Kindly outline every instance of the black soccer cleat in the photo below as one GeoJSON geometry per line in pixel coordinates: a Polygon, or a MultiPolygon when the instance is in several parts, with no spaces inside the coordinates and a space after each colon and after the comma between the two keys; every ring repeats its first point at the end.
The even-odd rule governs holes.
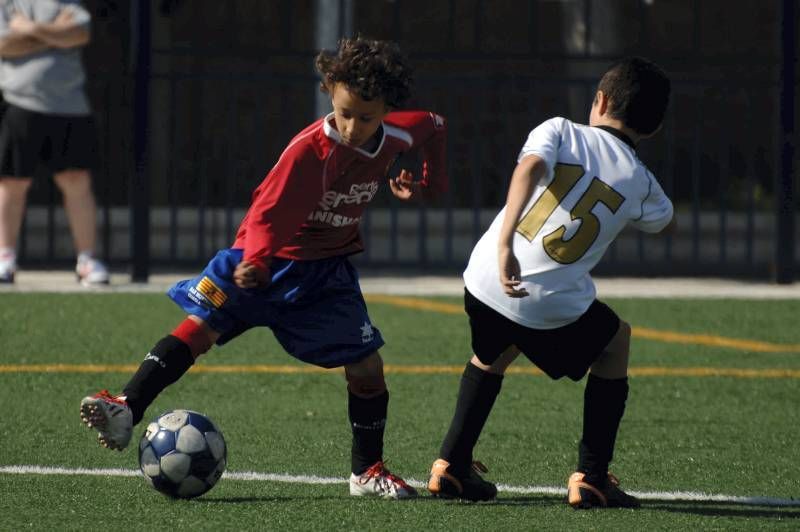
{"type": "Polygon", "coordinates": [[[570,477],[568,483],[568,503],[575,509],[588,509],[597,507],[636,508],[640,506],[639,500],[619,489],[619,480],[609,472],[604,486],[598,487],[585,482],[585,473],[575,472],[570,477]]]}
{"type": "Polygon", "coordinates": [[[486,501],[494,499],[497,493],[497,489],[495,485],[483,479],[478,473],[487,473],[487,469],[481,462],[473,462],[472,467],[466,475],[456,475],[449,471],[450,464],[442,459],[437,459],[433,464],[428,485],[428,489],[433,496],[442,498],[459,499],[470,501],[486,501]]]}

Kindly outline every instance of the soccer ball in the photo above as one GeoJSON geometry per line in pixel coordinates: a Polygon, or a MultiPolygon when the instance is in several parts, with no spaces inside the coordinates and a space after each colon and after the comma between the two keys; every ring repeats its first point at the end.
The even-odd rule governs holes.
{"type": "Polygon", "coordinates": [[[205,493],[215,485],[220,478],[226,466],[227,449],[223,434],[207,416],[190,410],[173,410],[160,415],[148,425],[139,443],[139,460],[141,471],[155,489],[171,497],[178,498],[193,498],[205,493]]]}

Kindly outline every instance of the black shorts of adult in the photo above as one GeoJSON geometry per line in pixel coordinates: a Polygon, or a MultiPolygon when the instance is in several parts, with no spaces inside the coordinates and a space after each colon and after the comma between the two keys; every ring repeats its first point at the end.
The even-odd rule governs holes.
{"type": "Polygon", "coordinates": [[[484,365],[492,365],[505,350],[514,345],[532,362],[553,380],[566,376],[577,382],[585,375],[589,368],[600,356],[619,329],[620,319],[612,309],[596,299],[584,314],[573,323],[554,329],[533,329],[514,322],[483,303],[465,289],[465,309],[469,317],[473,352],[484,365]]]}
{"type": "Polygon", "coordinates": [[[47,175],[73,169],[91,169],[95,161],[97,140],[92,116],[50,115],[27,110],[8,104],[0,124],[0,175],[9,177],[32,177],[36,175],[47,175]]]}

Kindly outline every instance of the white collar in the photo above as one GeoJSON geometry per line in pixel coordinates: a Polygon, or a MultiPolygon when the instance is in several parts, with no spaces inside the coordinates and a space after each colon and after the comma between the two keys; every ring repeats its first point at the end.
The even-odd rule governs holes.
{"type": "Polygon", "coordinates": [[[339,132],[331,125],[330,121],[333,119],[334,113],[330,113],[324,118],[323,125],[323,130],[326,136],[335,141],[335,142],[355,151],[369,158],[375,158],[382,148],[386,137],[385,127],[382,121],[381,123],[381,138],[379,144],[373,152],[369,152],[360,148],[350,146],[345,144],[339,132]]]}

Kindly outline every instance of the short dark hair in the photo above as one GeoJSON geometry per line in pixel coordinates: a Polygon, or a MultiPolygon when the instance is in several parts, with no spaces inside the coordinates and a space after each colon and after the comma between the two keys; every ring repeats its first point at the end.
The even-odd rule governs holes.
{"type": "Polygon", "coordinates": [[[620,120],[628,127],[641,134],[648,135],[656,131],[663,121],[671,90],[671,84],[665,72],[655,63],[640,57],[630,57],[614,63],[601,78],[598,87],[609,99],[609,115],[613,118],[620,120]]]}
{"type": "Polygon", "coordinates": [[[400,108],[411,95],[412,73],[407,61],[396,44],[388,41],[373,40],[360,37],[340,39],[337,52],[321,51],[316,58],[315,65],[322,78],[321,90],[326,91],[335,83],[340,82],[363,99],[369,101],[381,98],[391,108],[400,108]]]}

